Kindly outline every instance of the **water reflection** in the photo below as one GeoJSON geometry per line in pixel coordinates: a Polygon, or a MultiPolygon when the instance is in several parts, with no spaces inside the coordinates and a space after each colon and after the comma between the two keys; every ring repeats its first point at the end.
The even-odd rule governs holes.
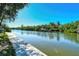
{"type": "Polygon", "coordinates": [[[39,36],[44,37],[46,38],[47,36],[50,40],[53,39],[55,37],[56,37],[58,42],[60,39],[60,32],[41,32],[31,31],[27,31],[26,34],[31,35],[29,34],[34,35],[35,35],[39,36]]]}
{"type": "Polygon", "coordinates": [[[22,30],[21,32],[22,36],[24,33],[22,30]]]}
{"type": "MultiPolygon", "coordinates": [[[[46,32],[41,32],[31,31],[27,31],[23,32],[22,30],[21,34],[25,34],[32,35],[36,35],[42,37],[48,37],[49,39],[53,39],[54,35],[54,33],[46,32]]],[[[55,33],[55,35],[56,35],[56,34],[55,33]]]]}
{"type": "Polygon", "coordinates": [[[17,30],[13,30],[13,32],[21,34],[19,35],[22,36],[23,40],[24,38],[24,41],[29,43],[33,45],[39,49],[44,52],[48,55],[79,55],[79,34],[72,33],[68,33],[54,32],[44,32],[30,31],[25,31],[17,30]]]}
{"type": "Polygon", "coordinates": [[[57,32],[57,41],[61,40],[60,39],[60,32],[57,32]]]}
{"type": "Polygon", "coordinates": [[[64,38],[73,42],[78,43],[79,43],[79,37],[78,39],[79,35],[79,34],[73,33],[65,33],[64,36],[64,38]]]}
{"type": "MultiPolygon", "coordinates": [[[[34,35],[46,38],[49,38],[49,40],[53,40],[54,39],[58,41],[62,40],[61,39],[61,37],[64,37],[65,40],[67,40],[77,43],[79,43],[79,34],[73,33],[67,33],[55,32],[43,32],[31,31],[25,31],[19,30],[19,31],[22,35],[26,34],[30,35],[34,35]]],[[[17,31],[17,30],[16,29],[16,31],[17,31]]]]}

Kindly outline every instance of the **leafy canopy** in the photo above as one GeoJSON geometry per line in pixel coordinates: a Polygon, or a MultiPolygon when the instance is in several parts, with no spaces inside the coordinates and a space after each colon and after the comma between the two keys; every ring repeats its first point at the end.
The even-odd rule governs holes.
{"type": "Polygon", "coordinates": [[[0,6],[0,25],[3,25],[1,24],[8,20],[10,21],[14,21],[16,16],[17,16],[18,11],[23,8],[25,8],[23,7],[28,4],[23,3],[1,3],[0,6]]]}

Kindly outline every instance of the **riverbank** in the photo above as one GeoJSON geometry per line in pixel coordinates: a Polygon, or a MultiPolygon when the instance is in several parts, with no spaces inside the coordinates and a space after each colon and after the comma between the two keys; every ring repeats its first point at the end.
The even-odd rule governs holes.
{"type": "Polygon", "coordinates": [[[42,52],[30,44],[29,44],[25,42],[19,37],[16,37],[18,36],[14,33],[7,33],[9,38],[9,39],[13,45],[14,48],[16,52],[16,56],[48,56],[42,52]]]}
{"type": "Polygon", "coordinates": [[[24,26],[22,25],[19,27],[10,28],[13,29],[19,30],[17,29],[21,30],[24,30],[29,31],[27,30],[33,31],[37,31],[50,32],[62,32],[75,33],[79,33],[79,27],[78,29],[79,21],[74,21],[74,22],[63,24],[58,23],[60,22],[54,23],[45,24],[33,26],[24,26]]]}
{"type": "Polygon", "coordinates": [[[11,42],[10,42],[6,33],[0,33],[0,56],[14,56],[15,54],[15,50],[14,50],[11,42]]]}

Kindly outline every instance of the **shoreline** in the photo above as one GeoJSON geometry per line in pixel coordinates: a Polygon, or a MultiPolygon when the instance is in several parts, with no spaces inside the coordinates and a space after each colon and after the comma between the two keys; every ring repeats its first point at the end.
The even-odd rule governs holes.
{"type": "Polygon", "coordinates": [[[17,36],[15,33],[7,33],[8,36],[10,41],[13,45],[14,48],[16,52],[16,56],[47,56],[47,55],[32,45],[25,42],[20,38],[18,37],[17,36]]]}

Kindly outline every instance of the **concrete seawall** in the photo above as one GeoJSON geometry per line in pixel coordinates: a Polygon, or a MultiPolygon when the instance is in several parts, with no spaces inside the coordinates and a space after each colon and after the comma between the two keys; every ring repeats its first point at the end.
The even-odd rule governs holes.
{"type": "Polygon", "coordinates": [[[10,40],[13,45],[14,48],[16,52],[16,56],[48,56],[41,51],[30,44],[27,43],[22,40],[24,39],[17,37],[18,36],[14,33],[7,33],[8,36],[10,40]]]}

